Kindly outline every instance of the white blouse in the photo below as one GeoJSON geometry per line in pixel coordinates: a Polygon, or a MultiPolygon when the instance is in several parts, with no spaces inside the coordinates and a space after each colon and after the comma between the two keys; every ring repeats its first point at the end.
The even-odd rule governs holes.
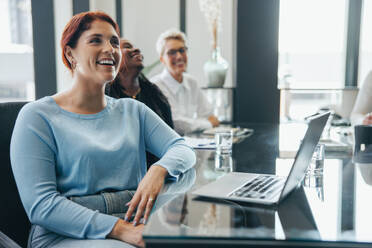
{"type": "Polygon", "coordinates": [[[161,90],[168,99],[171,106],[172,114],[175,130],[182,135],[196,131],[212,128],[212,124],[208,120],[209,116],[213,115],[213,108],[199,87],[197,81],[187,73],[183,73],[183,81],[180,83],[174,79],[167,69],[164,69],[163,72],[151,78],[151,82],[155,83],[161,90]]]}
{"type": "Polygon", "coordinates": [[[372,71],[370,71],[367,76],[361,88],[360,89],[350,117],[351,121],[353,125],[362,124],[363,120],[364,119],[366,114],[372,112],[372,71]]]}

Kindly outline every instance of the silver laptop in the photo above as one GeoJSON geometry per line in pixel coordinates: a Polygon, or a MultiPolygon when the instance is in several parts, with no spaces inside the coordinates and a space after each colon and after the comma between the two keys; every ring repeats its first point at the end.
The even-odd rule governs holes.
{"type": "Polygon", "coordinates": [[[328,112],[323,114],[315,116],[310,119],[306,133],[298,150],[288,177],[280,177],[275,175],[246,173],[232,172],[224,176],[213,182],[201,187],[192,193],[199,196],[248,202],[268,205],[277,204],[289,194],[294,189],[300,184],[304,177],[308,166],[311,160],[315,148],[319,141],[320,137],[329,117],[330,113],[328,112]]]}

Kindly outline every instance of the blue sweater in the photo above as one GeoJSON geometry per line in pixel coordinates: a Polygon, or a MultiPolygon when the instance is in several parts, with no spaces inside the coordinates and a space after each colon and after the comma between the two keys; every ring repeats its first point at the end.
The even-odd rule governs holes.
{"type": "Polygon", "coordinates": [[[185,143],[183,139],[170,128],[151,110],[140,102],[130,99],[116,99],[106,96],[107,106],[101,112],[94,114],[78,114],[66,111],[59,107],[52,97],[45,97],[37,101],[27,104],[20,112],[16,122],[11,141],[11,158],[12,168],[23,204],[30,220],[33,224],[37,224],[57,233],[76,238],[103,239],[110,232],[118,219],[83,207],[67,199],[70,196],[80,196],[92,194],[108,189],[113,190],[136,189],[139,183],[146,173],[146,149],[161,159],[156,164],[163,166],[171,176],[176,177],[191,167],[195,162],[195,154],[185,143]]]}

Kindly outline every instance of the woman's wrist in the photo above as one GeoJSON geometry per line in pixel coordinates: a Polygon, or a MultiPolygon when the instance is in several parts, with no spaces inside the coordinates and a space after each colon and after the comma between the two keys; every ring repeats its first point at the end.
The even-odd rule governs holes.
{"type": "Polygon", "coordinates": [[[165,180],[165,178],[168,174],[168,173],[167,169],[163,167],[160,165],[155,164],[151,166],[150,169],[150,170],[155,171],[153,172],[164,178],[165,180]]]}
{"type": "Polygon", "coordinates": [[[119,219],[115,224],[111,231],[107,236],[109,238],[117,239],[120,240],[121,233],[122,234],[125,230],[125,225],[122,224],[126,223],[123,221],[125,220],[119,219]]]}
{"type": "Polygon", "coordinates": [[[107,238],[110,238],[123,241],[124,242],[135,245],[137,247],[144,247],[144,243],[142,238],[142,234],[144,226],[145,225],[138,225],[135,227],[130,223],[123,221],[125,220],[119,219],[115,224],[113,228],[109,234],[108,233],[107,238]]]}

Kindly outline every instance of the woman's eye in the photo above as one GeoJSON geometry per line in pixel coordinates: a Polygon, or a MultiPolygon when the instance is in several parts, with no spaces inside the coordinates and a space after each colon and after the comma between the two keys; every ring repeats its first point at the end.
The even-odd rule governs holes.
{"type": "Polygon", "coordinates": [[[111,42],[113,46],[118,47],[120,46],[120,44],[118,40],[114,39],[111,41],[111,42]]]}
{"type": "Polygon", "coordinates": [[[98,38],[92,38],[94,39],[90,40],[90,43],[100,43],[100,39],[98,38]]]}
{"type": "Polygon", "coordinates": [[[123,48],[126,49],[130,49],[134,47],[130,44],[128,43],[124,43],[126,44],[123,44],[123,48]]]}

